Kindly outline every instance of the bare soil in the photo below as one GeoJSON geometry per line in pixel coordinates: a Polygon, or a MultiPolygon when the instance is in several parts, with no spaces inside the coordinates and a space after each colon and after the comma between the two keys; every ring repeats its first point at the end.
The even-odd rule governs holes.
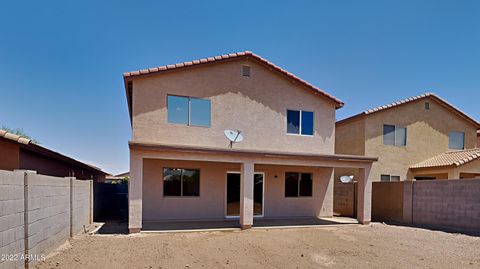
{"type": "Polygon", "coordinates": [[[176,233],[128,235],[87,235],[71,240],[71,245],[36,266],[40,268],[480,268],[480,237],[414,228],[376,224],[368,226],[352,225],[336,227],[301,228],[289,229],[255,229],[244,231],[176,233]]]}

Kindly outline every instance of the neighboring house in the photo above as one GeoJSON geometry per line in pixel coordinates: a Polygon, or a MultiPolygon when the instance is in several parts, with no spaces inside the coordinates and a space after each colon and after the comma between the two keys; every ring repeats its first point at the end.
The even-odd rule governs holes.
{"type": "MultiPolygon", "coordinates": [[[[366,111],[336,123],[336,153],[372,156],[378,156],[379,160],[374,164],[370,173],[370,181],[395,181],[417,179],[453,179],[479,177],[480,171],[480,149],[474,149],[477,144],[477,131],[480,127],[478,122],[431,92],[366,111]]],[[[343,175],[355,175],[355,171],[348,169],[337,169],[335,177],[338,178],[343,175]]]]}
{"type": "Polygon", "coordinates": [[[254,225],[253,217],[276,218],[311,217],[329,217],[333,215],[333,170],[337,167],[359,168],[363,175],[359,177],[359,195],[358,218],[361,223],[368,223],[370,219],[370,198],[371,186],[366,179],[372,163],[376,158],[334,155],[335,131],[335,111],[344,105],[341,101],[255,54],[251,52],[241,52],[198,60],[125,73],[124,80],[132,129],[132,139],[130,143],[129,232],[139,232],[145,222],[152,222],[176,220],[222,220],[228,218],[239,218],[241,228],[248,228],[254,225]],[[242,142],[230,145],[223,132],[229,130],[240,130],[244,138],[242,142]]]}
{"type": "Polygon", "coordinates": [[[0,170],[14,170],[18,169],[25,170],[33,170],[40,174],[60,177],[73,176],[79,179],[87,180],[91,179],[97,182],[102,182],[107,174],[100,169],[91,165],[83,163],[34,143],[30,140],[8,132],[4,130],[0,130],[0,170]]]}
{"type": "Polygon", "coordinates": [[[116,183],[124,180],[129,177],[129,172],[125,172],[117,175],[110,175],[106,176],[104,184],[105,183],[116,183]]]}
{"type": "Polygon", "coordinates": [[[130,172],[125,172],[120,174],[114,175],[117,177],[123,177],[121,178],[129,177],[130,176],[130,172]]]}

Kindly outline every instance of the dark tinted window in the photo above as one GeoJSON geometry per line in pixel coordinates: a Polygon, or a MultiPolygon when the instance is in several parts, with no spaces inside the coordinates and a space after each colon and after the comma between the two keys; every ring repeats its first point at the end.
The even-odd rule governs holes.
{"type": "Polygon", "coordinates": [[[300,132],[300,112],[298,111],[291,110],[287,110],[287,133],[294,134],[299,134],[300,132]]]}
{"type": "Polygon", "coordinates": [[[308,173],[303,173],[287,172],[285,176],[285,197],[293,197],[308,196],[312,196],[312,174],[308,173]]]}
{"type": "Polygon", "coordinates": [[[389,182],[390,180],[390,175],[381,175],[381,181],[384,182],[389,182]]]}
{"type": "Polygon", "coordinates": [[[384,125],[383,128],[383,136],[384,144],[387,145],[395,145],[395,126],[391,125],[384,125]]]}
{"type": "Polygon", "coordinates": [[[286,173],[285,180],[285,197],[297,197],[298,195],[298,179],[299,174],[297,173],[286,173]]]}
{"type": "Polygon", "coordinates": [[[303,111],[302,110],[301,123],[302,128],[301,129],[301,133],[304,135],[313,135],[313,120],[314,122],[313,115],[314,115],[313,112],[303,111]]]}
{"type": "Polygon", "coordinates": [[[312,174],[306,173],[302,173],[301,175],[300,184],[299,183],[300,187],[299,196],[312,196],[312,174]]]}
{"type": "Polygon", "coordinates": [[[171,169],[165,168],[164,171],[164,178],[163,176],[164,182],[164,196],[180,196],[181,194],[181,185],[182,169],[171,169]]]}
{"type": "Polygon", "coordinates": [[[199,170],[192,170],[184,169],[183,172],[183,196],[199,196],[199,187],[200,175],[199,170]]]}
{"type": "Polygon", "coordinates": [[[164,168],[163,187],[164,185],[164,196],[199,196],[200,180],[200,170],[190,169],[168,168],[164,168]]]}

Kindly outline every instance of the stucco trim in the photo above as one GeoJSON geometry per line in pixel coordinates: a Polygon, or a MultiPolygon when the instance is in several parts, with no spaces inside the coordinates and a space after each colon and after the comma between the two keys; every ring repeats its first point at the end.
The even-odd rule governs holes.
{"type": "Polygon", "coordinates": [[[230,149],[206,147],[197,147],[177,145],[171,145],[134,141],[130,141],[129,144],[130,149],[160,150],[165,151],[190,152],[201,153],[224,153],[241,156],[257,156],[270,157],[293,158],[307,158],[332,161],[353,161],[357,162],[370,163],[378,161],[378,157],[368,157],[353,155],[340,155],[334,154],[330,155],[326,154],[310,154],[306,153],[284,152],[265,151],[245,150],[230,149]]]}

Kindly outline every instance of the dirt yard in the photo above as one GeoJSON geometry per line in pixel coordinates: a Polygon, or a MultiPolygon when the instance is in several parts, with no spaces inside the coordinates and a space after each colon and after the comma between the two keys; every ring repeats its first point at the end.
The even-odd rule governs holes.
{"type": "Polygon", "coordinates": [[[71,241],[71,245],[37,266],[41,268],[480,268],[480,237],[477,237],[413,228],[373,224],[369,226],[350,225],[339,227],[256,230],[240,231],[126,235],[85,235],[71,241]]]}

